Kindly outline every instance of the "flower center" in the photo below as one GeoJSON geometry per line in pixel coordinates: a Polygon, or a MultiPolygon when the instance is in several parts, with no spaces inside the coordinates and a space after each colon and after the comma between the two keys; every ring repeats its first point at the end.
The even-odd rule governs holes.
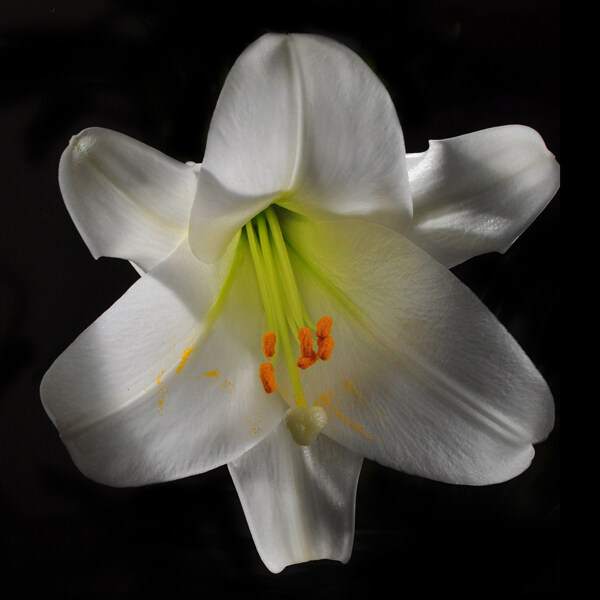
{"type": "Polygon", "coordinates": [[[301,381],[299,369],[307,369],[319,360],[329,360],[335,343],[331,336],[332,318],[323,316],[315,326],[310,319],[299,291],[275,208],[270,206],[244,226],[257,277],[259,290],[265,311],[268,330],[263,336],[262,347],[267,361],[259,366],[259,374],[265,393],[273,393],[277,388],[273,363],[278,357],[278,347],[282,348],[292,390],[295,406],[286,412],[285,422],[293,438],[298,444],[307,445],[313,442],[327,422],[327,415],[320,406],[308,406],[301,381]],[[313,342],[313,331],[316,337],[316,351],[313,342]],[[292,339],[300,347],[296,351],[292,339]]]}

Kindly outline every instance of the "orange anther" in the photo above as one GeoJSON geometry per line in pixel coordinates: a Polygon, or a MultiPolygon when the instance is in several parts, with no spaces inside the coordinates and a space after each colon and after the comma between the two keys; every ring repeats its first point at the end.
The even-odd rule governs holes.
{"type": "Polygon", "coordinates": [[[275,353],[276,335],[271,331],[265,333],[262,340],[263,348],[263,352],[265,357],[269,358],[273,357],[275,353]]]}
{"type": "Polygon", "coordinates": [[[313,356],[302,356],[298,358],[297,363],[298,368],[302,369],[306,369],[314,364],[317,360],[317,354],[313,351],[313,356]]]}
{"type": "Polygon", "coordinates": [[[332,322],[332,317],[324,316],[318,321],[316,329],[316,333],[319,338],[325,338],[331,334],[332,322]]]}
{"type": "Polygon", "coordinates": [[[325,361],[329,359],[332,353],[335,343],[333,337],[328,336],[326,337],[319,337],[317,344],[319,348],[317,354],[318,358],[325,361]]]}
{"type": "Polygon", "coordinates": [[[315,353],[313,347],[312,335],[310,329],[306,327],[300,327],[298,331],[298,338],[300,342],[301,354],[302,357],[312,357],[315,353]]]}
{"type": "Polygon", "coordinates": [[[275,391],[276,387],[276,383],[275,378],[273,365],[268,362],[260,365],[259,370],[259,374],[265,393],[269,394],[275,391]]]}

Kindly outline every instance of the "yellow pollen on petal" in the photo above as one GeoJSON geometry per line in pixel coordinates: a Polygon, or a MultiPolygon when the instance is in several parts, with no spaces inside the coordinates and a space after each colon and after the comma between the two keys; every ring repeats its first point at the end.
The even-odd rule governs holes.
{"type": "Polygon", "coordinates": [[[190,356],[194,351],[193,345],[190,345],[182,354],[180,358],[180,361],[176,369],[176,373],[180,373],[181,369],[182,370],[190,356]]]}
{"type": "Polygon", "coordinates": [[[211,371],[203,373],[203,376],[214,377],[218,377],[219,375],[219,371],[215,370],[211,370],[211,371]]]}
{"type": "Polygon", "coordinates": [[[355,384],[356,380],[354,382],[346,381],[342,383],[343,386],[350,395],[354,397],[360,402],[366,402],[365,398],[361,396],[360,392],[355,384]]]}
{"type": "Polygon", "coordinates": [[[154,383],[158,386],[158,400],[157,405],[160,410],[162,415],[163,410],[165,407],[166,402],[165,397],[168,392],[169,394],[169,389],[162,382],[162,377],[166,370],[162,370],[157,376],[154,383]]]}
{"type": "Polygon", "coordinates": [[[271,358],[274,356],[275,352],[276,337],[275,333],[269,331],[264,334],[262,341],[263,347],[263,352],[266,358],[271,358]]]}
{"type": "Polygon", "coordinates": [[[374,438],[366,433],[362,427],[356,423],[348,420],[339,410],[333,409],[334,414],[339,418],[347,425],[349,426],[357,432],[367,439],[372,441],[374,438]]]}
{"type": "Polygon", "coordinates": [[[259,370],[259,376],[261,380],[265,393],[269,394],[274,392],[276,389],[276,383],[275,379],[274,368],[271,363],[267,362],[260,365],[259,370]]]}

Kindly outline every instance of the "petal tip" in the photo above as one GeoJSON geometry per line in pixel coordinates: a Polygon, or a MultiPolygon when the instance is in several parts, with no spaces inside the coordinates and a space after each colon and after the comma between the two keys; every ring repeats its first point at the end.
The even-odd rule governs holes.
{"type": "Polygon", "coordinates": [[[98,132],[101,128],[93,127],[84,129],[70,138],[68,147],[64,152],[70,152],[74,160],[78,161],[84,158],[90,154],[98,142],[98,132]]]}

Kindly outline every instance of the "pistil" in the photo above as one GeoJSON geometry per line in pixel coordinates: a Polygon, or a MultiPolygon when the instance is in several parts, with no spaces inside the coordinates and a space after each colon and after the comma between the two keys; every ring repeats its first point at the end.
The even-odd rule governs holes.
{"type": "Polygon", "coordinates": [[[322,317],[315,326],[310,319],[299,291],[276,210],[270,206],[244,226],[256,273],[260,295],[264,306],[268,329],[263,337],[262,346],[267,362],[260,365],[259,374],[265,393],[272,393],[277,389],[273,364],[277,357],[277,346],[281,346],[291,385],[295,407],[287,412],[286,422],[295,442],[305,445],[313,442],[328,420],[323,410],[307,404],[298,369],[306,369],[319,360],[328,360],[333,349],[333,339],[330,334],[332,323],[331,317],[322,317]],[[292,346],[292,336],[298,340],[301,357],[297,358],[292,346]],[[314,350],[312,332],[316,333],[318,350],[314,350]]]}

